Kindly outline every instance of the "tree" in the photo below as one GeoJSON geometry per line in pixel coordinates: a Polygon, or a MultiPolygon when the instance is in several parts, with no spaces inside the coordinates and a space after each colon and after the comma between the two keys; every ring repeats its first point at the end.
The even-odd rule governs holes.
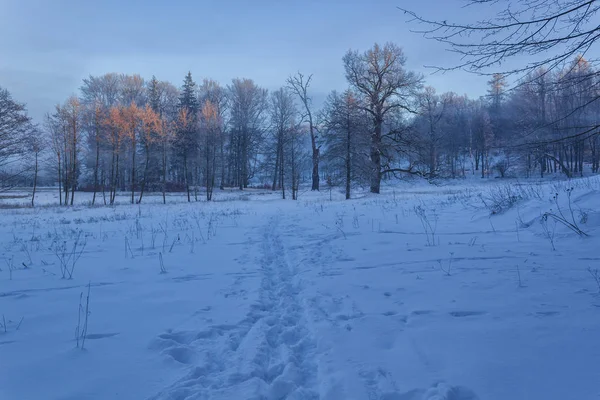
{"type": "MultiPolygon", "coordinates": [[[[213,125],[215,129],[214,133],[215,145],[217,148],[219,155],[220,180],[219,185],[221,190],[224,189],[226,168],[225,147],[226,142],[225,137],[225,129],[228,106],[228,98],[226,90],[216,81],[209,79],[204,79],[202,84],[199,89],[201,101],[204,102],[209,101],[214,109],[217,124],[213,125]]],[[[214,174],[216,180],[216,168],[214,174]]],[[[215,156],[215,165],[216,163],[216,154],[215,156]]]]}
{"type": "Polygon", "coordinates": [[[107,137],[110,129],[106,122],[110,108],[116,106],[123,97],[124,88],[123,87],[124,77],[115,73],[109,73],[97,77],[91,76],[83,80],[83,84],[80,88],[80,99],[83,106],[84,120],[83,128],[87,134],[87,149],[88,165],[93,165],[93,188],[94,192],[91,204],[95,204],[97,192],[101,185],[104,201],[106,205],[105,190],[106,177],[110,174],[107,169],[108,159],[111,153],[109,141],[107,137]]]}
{"type": "Polygon", "coordinates": [[[121,103],[127,105],[134,103],[138,106],[144,106],[146,102],[146,88],[144,80],[141,76],[137,74],[131,75],[122,74],[120,78],[121,79],[120,88],[121,88],[120,99],[121,103]]]}
{"type": "Polygon", "coordinates": [[[258,86],[250,79],[233,79],[232,83],[228,88],[230,111],[230,161],[230,183],[242,190],[247,187],[254,174],[252,163],[257,159],[257,152],[261,143],[264,130],[265,113],[268,107],[268,91],[258,86]]]}
{"type": "Polygon", "coordinates": [[[157,173],[161,176],[157,180],[161,181],[161,188],[164,205],[166,203],[167,180],[169,165],[169,155],[176,138],[179,112],[178,113],[180,95],[178,89],[170,83],[165,81],[159,81],[153,76],[149,83],[148,94],[148,104],[157,115],[161,125],[157,132],[157,136],[154,144],[159,147],[159,151],[160,159],[156,162],[158,169],[157,173]]]}
{"type": "Polygon", "coordinates": [[[122,137],[129,140],[131,156],[130,185],[131,183],[131,204],[134,204],[135,200],[136,176],[136,161],[138,130],[141,118],[141,109],[133,102],[128,106],[123,106],[119,108],[119,116],[116,120],[116,128],[119,132],[118,134],[122,137]]]}
{"type": "Polygon", "coordinates": [[[42,135],[42,133],[37,126],[32,126],[29,130],[25,138],[25,145],[26,163],[32,162],[32,176],[33,184],[31,206],[34,207],[40,166],[40,156],[45,148],[45,139],[42,135]]]}
{"type": "Polygon", "coordinates": [[[23,145],[23,140],[31,131],[33,127],[30,119],[26,111],[25,105],[14,100],[8,90],[0,88],[0,167],[2,174],[2,187],[7,188],[12,187],[15,178],[22,174],[22,169],[18,164],[24,150],[23,145]],[[10,165],[17,165],[16,169],[6,170],[10,165]]]}
{"type": "Polygon", "coordinates": [[[298,200],[300,177],[300,173],[306,157],[301,149],[306,148],[305,135],[306,131],[302,129],[301,125],[294,123],[292,123],[287,130],[284,142],[286,146],[285,150],[287,154],[285,158],[289,160],[289,166],[290,186],[292,194],[292,200],[298,200]]]}
{"type": "Polygon", "coordinates": [[[201,113],[201,131],[204,138],[203,148],[204,158],[204,170],[206,190],[206,200],[211,201],[215,182],[215,178],[217,146],[221,135],[222,129],[221,130],[222,121],[218,111],[218,107],[207,99],[204,103],[201,113]]]}
{"type": "Polygon", "coordinates": [[[444,70],[459,69],[480,73],[490,68],[495,68],[504,62],[522,55],[537,56],[523,66],[504,71],[504,74],[520,74],[534,71],[541,67],[549,69],[558,68],[580,54],[584,54],[593,46],[600,36],[600,28],[594,17],[600,9],[600,3],[595,0],[524,0],[517,2],[506,0],[465,0],[466,5],[472,6],[471,15],[477,15],[475,7],[480,6],[484,13],[490,11],[495,14],[486,18],[478,18],[477,22],[462,24],[446,20],[438,21],[428,19],[408,10],[402,9],[412,20],[425,26],[419,32],[427,38],[443,43],[461,56],[462,63],[449,67],[439,67],[444,70]],[[505,8],[489,7],[489,3],[503,3],[507,3],[505,8]]]}
{"type": "Polygon", "coordinates": [[[98,101],[86,105],[84,104],[82,122],[82,128],[87,131],[88,153],[93,153],[93,190],[92,205],[94,205],[96,200],[96,195],[99,188],[100,157],[102,144],[102,137],[104,133],[104,124],[105,118],[103,105],[98,101]]]}
{"type": "Polygon", "coordinates": [[[197,117],[199,110],[199,106],[197,96],[196,84],[192,78],[191,72],[188,72],[184,80],[179,99],[179,103],[178,132],[176,144],[178,153],[181,158],[183,171],[183,179],[187,192],[188,202],[191,202],[190,191],[190,183],[191,179],[190,172],[190,161],[195,159],[195,157],[198,145],[197,140],[197,117]]]}
{"type": "Polygon", "coordinates": [[[71,96],[62,107],[57,107],[58,113],[63,123],[63,128],[65,132],[64,142],[65,150],[64,154],[66,158],[65,167],[66,176],[65,183],[65,205],[66,205],[70,189],[70,205],[74,205],[74,196],[78,185],[79,165],[79,148],[81,144],[81,129],[82,107],[79,99],[75,96],[71,96]]]}
{"type": "Polygon", "coordinates": [[[305,78],[302,73],[298,72],[295,76],[290,76],[287,80],[288,86],[299,98],[305,110],[305,115],[302,119],[306,119],[309,125],[309,131],[311,140],[312,156],[312,183],[311,190],[319,190],[319,168],[320,146],[317,145],[317,137],[315,131],[316,131],[313,120],[313,115],[311,109],[312,99],[308,94],[308,88],[310,85],[312,78],[312,74],[305,78]]]}
{"type": "MultiPolygon", "coordinates": [[[[466,4],[473,7],[482,6],[482,13],[491,10],[493,14],[476,22],[466,23],[457,23],[445,20],[441,21],[430,20],[411,11],[403,10],[415,22],[425,27],[419,32],[428,38],[442,43],[452,51],[460,55],[460,61],[457,65],[436,67],[444,71],[460,69],[479,74],[492,75],[501,72],[503,76],[517,76],[518,86],[530,83],[531,79],[540,80],[539,71],[544,75],[564,69],[572,59],[584,55],[592,50],[600,37],[600,26],[597,22],[597,16],[600,9],[600,3],[596,0],[525,0],[517,2],[489,0],[465,0],[466,4]],[[505,65],[521,56],[527,56],[528,60],[519,66],[497,71],[505,65]],[[503,3],[507,4],[498,11],[498,7],[489,7],[490,3],[503,3]]],[[[576,141],[581,148],[578,152],[583,153],[583,147],[586,141],[599,135],[600,124],[595,120],[578,127],[568,135],[563,135],[558,141],[576,141]]],[[[564,81],[564,84],[577,86],[583,80],[589,82],[592,76],[598,76],[598,71],[593,73],[564,81]]],[[[549,124],[559,123],[569,116],[569,112],[560,111],[549,124]]],[[[582,108],[595,108],[600,98],[596,93],[589,102],[581,105],[582,108]]],[[[543,143],[527,143],[531,152],[536,151],[541,147],[555,143],[547,141],[543,143]]],[[[524,132],[525,136],[533,136],[536,132],[524,132]]],[[[477,11],[472,11],[471,15],[476,15],[477,11]]]]}
{"type": "Polygon", "coordinates": [[[123,118],[125,106],[120,105],[111,107],[105,121],[110,130],[108,137],[108,142],[110,143],[111,151],[110,190],[109,201],[111,205],[114,204],[118,188],[119,174],[119,164],[122,144],[125,139],[122,128],[127,123],[123,118]]]}
{"type": "Polygon", "coordinates": [[[433,87],[428,86],[419,96],[418,102],[419,106],[419,119],[416,120],[420,125],[422,133],[421,138],[421,153],[429,170],[424,174],[430,178],[436,177],[439,171],[440,147],[442,143],[444,133],[440,126],[450,100],[448,96],[439,96],[433,87]]]}
{"type": "Polygon", "coordinates": [[[372,193],[379,193],[382,176],[385,171],[382,168],[382,139],[384,135],[383,129],[386,118],[395,111],[402,110],[414,113],[410,103],[420,84],[421,78],[415,74],[404,69],[406,59],[401,49],[396,45],[388,42],[382,47],[376,44],[372,48],[362,54],[356,51],[349,50],[343,59],[347,79],[352,88],[361,96],[361,108],[371,115],[373,127],[371,135],[370,156],[372,167],[370,189],[372,193]]]}
{"type": "Polygon", "coordinates": [[[500,108],[505,98],[506,94],[506,90],[508,86],[506,79],[503,74],[494,73],[491,78],[488,82],[489,87],[488,92],[488,97],[490,98],[491,102],[492,109],[497,112],[500,108]]]}
{"type": "Polygon", "coordinates": [[[109,73],[98,77],[90,76],[83,80],[83,84],[80,88],[82,102],[85,104],[99,103],[106,109],[110,108],[118,103],[122,92],[122,79],[117,73],[109,73]]]}
{"type": "Polygon", "coordinates": [[[140,130],[141,140],[143,144],[145,159],[139,198],[138,197],[137,204],[141,203],[147,184],[152,145],[160,139],[163,135],[162,130],[164,126],[158,114],[147,104],[144,108],[139,110],[140,130]]]}
{"type": "Polygon", "coordinates": [[[53,155],[51,165],[55,161],[56,174],[58,186],[59,200],[59,204],[63,205],[62,193],[63,177],[62,164],[63,142],[64,131],[57,113],[53,114],[47,113],[45,116],[44,125],[48,133],[50,145],[53,155]]]}
{"type": "Polygon", "coordinates": [[[276,155],[272,190],[276,190],[278,186],[282,192],[282,198],[286,199],[285,190],[285,178],[286,160],[285,156],[286,142],[290,128],[294,126],[297,112],[290,90],[285,88],[281,88],[271,94],[271,122],[275,136],[275,151],[276,155]]]}
{"type": "Polygon", "coordinates": [[[493,137],[493,132],[489,114],[485,107],[481,103],[476,110],[472,123],[473,140],[473,144],[476,150],[475,161],[477,170],[481,166],[481,177],[484,178],[487,171],[489,174],[489,153],[493,137]]]}
{"type": "MultiPolygon", "coordinates": [[[[363,171],[368,164],[368,157],[362,149],[368,149],[369,143],[369,117],[359,104],[359,100],[351,90],[347,90],[341,94],[335,91],[329,94],[320,115],[321,125],[325,142],[325,158],[328,163],[328,167],[343,171],[343,176],[346,200],[351,198],[352,184],[359,176],[363,175],[363,171]]],[[[329,174],[332,185],[334,177],[329,174]]]]}

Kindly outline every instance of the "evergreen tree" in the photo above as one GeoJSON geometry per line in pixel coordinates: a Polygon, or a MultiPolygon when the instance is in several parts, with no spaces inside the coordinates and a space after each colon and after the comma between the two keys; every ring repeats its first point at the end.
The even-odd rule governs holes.
{"type": "Polygon", "coordinates": [[[197,87],[195,83],[192,78],[191,72],[188,72],[184,80],[183,85],[181,89],[181,94],[179,99],[180,105],[180,109],[185,108],[190,115],[197,115],[199,108],[199,104],[197,96],[197,87]]]}
{"type": "Polygon", "coordinates": [[[198,181],[196,164],[195,166],[193,162],[197,160],[198,138],[198,124],[197,126],[199,105],[196,90],[196,84],[192,78],[191,72],[188,72],[184,80],[179,99],[179,111],[176,150],[181,162],[181,170],[179,175],[184,179],[179,180],[185,184],[188,200],[191,201],[190,194],[190,184],[198,181]]]}
{"type": "Polygon", "coordinates": [[[149,96],[149,104],[153,111],[160,114],[160,99],[159,82],[153,74],[153,76],[149,83],[148,98],[149,96]]]}

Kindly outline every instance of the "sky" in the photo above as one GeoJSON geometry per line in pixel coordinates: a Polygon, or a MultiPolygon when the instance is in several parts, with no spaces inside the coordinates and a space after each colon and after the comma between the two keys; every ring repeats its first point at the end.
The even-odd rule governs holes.
{"type": "Polygon", "coordinates": [[[332,90],[343,90],[347,87],[341,58],[349,49],[365,51],[375,43],[393,42],[402,47],[407,59],[406,68],[424,74],[426,83],[441,92],[450,91],[475,97],[485,94],[487,78],[458,71],[432,75],[426,65],[449,66],[458,60],[441,45],[412,32],[419,26],[407,23],[408,19],[397,7],[409,8],[430,18],[447,19],[465,17],[461,0],[241,0],[99,0],[0,0],[0,87],[8,89],[16,100],[26,103],[31,116],[38,121],[58,103],[77,92],[84,77],[112,72],[138,74],[149,80],[152,75],[180,86],[186,73],[190,70],[196,82],[208,77],[227,85],[233,78],[252,78],[257,84],[272,90],[284,85],[286,77],[298,71],[313,75],[312,93],[317,105],[332,90]]]}

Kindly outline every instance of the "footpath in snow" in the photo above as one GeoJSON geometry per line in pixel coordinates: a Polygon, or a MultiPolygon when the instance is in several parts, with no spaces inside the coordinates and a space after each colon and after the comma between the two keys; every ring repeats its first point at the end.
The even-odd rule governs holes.
{"type": "Polygon", "coordinates": [[[64,209],[60,208],[5,210],[0,227],[4,263],[0,268],[0,314],[5,321],[0,329],[0,399],[143,399],[166,400],[219,399],[358,399],[417,400],[593,399],[600,397],[600,283],[593,277],[600,264],[598,249],[600,192],[598,182],[580,181],[573,190],[569,204],[565,185],[544,185],[521,190],[518,199],[491,212],[488,206],[500,187],[460,187],[401,189],[385,195],[329,201],[329,194],[307,194],[297,202],[278,200],[275,195],[250,195],[250,201],[234,200],[213,203],[64,209]],[[89,284],[89,322],[84,349],[77,348],[76,331],[81,293],[84,306],[89,284]],[[540,220],[544,212],[558,213],[557,204],[589,236],[579,236],[563,224],[540,220]],[[68,255],[68,271],[75,264],[71,279],[62,279],[62,263],[68,255]]]}

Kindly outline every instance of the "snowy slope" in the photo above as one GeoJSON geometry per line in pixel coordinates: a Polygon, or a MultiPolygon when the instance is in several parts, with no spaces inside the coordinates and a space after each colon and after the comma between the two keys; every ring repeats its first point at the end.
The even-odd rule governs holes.
{"type": "Polygon", "coordinates": [[[4,262],[0,266],[0,312],[6,320],[6,334],[0,327],[0,399],[356,399],[417,400],[594,399],[600,397],[600,289],[588,269],[599,269],[600,195],[598,179],[556,184],[514,186],[515,204],[492,215],[485,206],[504,186],[394,187],[381,196],[363,195],[345,202],[338,193],[304,193],[298,202],[280,200],[274,194],[231,195],[224,202],[91,208],[80,206],[73,211],[56,208],[2,210],[0,229],[4,262]],[[579,226],[590,236],[582,238],[561,224],[541,226],[540,214],[557,208],[551,196],[556,192],[561,210],[571,215],[565,189],[573,187],[571,208],[579,226]],[[58,245],[71,249],[79,236],[78,249],[86,242],[71,279],[61,279],[58,245]],[[76,348],[75,333],[81,292],[84,302],[90,282],[89,326],[84,350],[76,348]],[[161,273],[161,255],[166,273],[161,273]],[[554,249],[547,233],[553,234],[554,249]]]}

